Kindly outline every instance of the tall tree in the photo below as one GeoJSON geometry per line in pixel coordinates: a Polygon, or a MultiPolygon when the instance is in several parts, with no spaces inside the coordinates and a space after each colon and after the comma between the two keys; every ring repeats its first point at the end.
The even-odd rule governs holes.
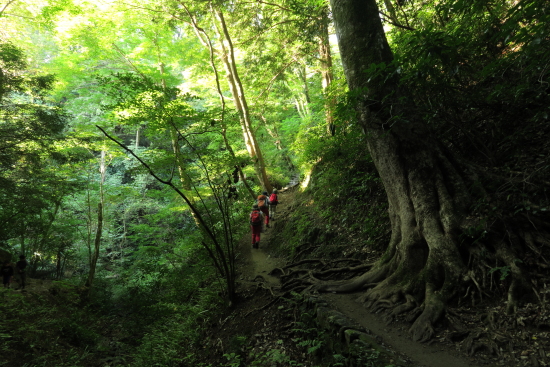
{"type": "MultiPolygon", "coordinates": [[[[100,155],[99,164],[100,179],[99,184],[99,200],[97,212],[97,223],[93,249],[90,242],[88,243],[89,249],[89,271],[85,286],[90,289],[92,288],[100,252],[100,246],[102,241],[103,229],[104,198],[104,187],[107,164],[106,161],[106,154],[105,150],[102,150],[100,155]]],[[[91,212],[91,206],[87,209],[91,212]]]]}
{"type": "MultiPolygon", "coordinates": [[[[384,82],[377,78],[372,78],[365,71],[373,66],[392,65],[393,55],[386,38],[375,0],[331,0],[333,13],[344,70],[350,90],[357,98],[356,108],[359,121],[367,138],[368,147],[386,190],[389,206],[392,234],[386,253],[368,273],[343,286],[322,286],[323,290],[346,291],[359,288],[367,284],[372,286],[361,299],[370,306],[388,303],[394,306],[393,315],[418,308],[417,316],[410,330],[415,340],[427,340],[435,334],[432,325],[443,314],[447,301],[456,294],[457,286],[467,272],[460,252],[458,236],[470,199],[461,170],[447,150],[421,120],[407,115],[413,108],[400,88],[397,73],[391,74],[384,82]]],[[[503,245],[503,256],[510,256],[503,245]]]]}
{"type": "Polygon", "coordinates": [[[261,186],[266,190],[271,191],[272,187],[268,179],[264,160],[261,149],[252,126],[252,121],[244,86],[241,80],[238,68],[233,41],[226,22],[222,5],[209,2],[207,9],[192,9],[189,4],[183,1],[178,1],[179,5],[185,9],[186,17],[183,17],[174,13],[175,19],[182,20],[190,25],[194,30],[197,37],[205,47],[209,50],[211,55],[215,54],[224,67],[226,79],[233,98],[234,105],[239,115],[245,145],[250,156],[253,161],[257,176],[261,186]],[[210,26],[206,27],[199,23],[199,18],[203,20],[207,19],[206,14],[210,14],[210,26]],[[215,37],[211,37],[205,29],[214,29],[215,33],[215,37]],[[215,46],[212,39],[216,39],[219,43],[215,46]]]}
{"type": "Polygon", "coordinates": [[[334,76],[333,74],[332,55],[330,47],[329,34],[329,27],[330,21],[328,11],[329,11],[328,6],[321,12],[319,19],[319,34],[318,38],[319,48],[319,58],[323,92],[325,100],[325,111],[327,130],[328,134],[334,135],[335,131],[334,120],[334,116],[333,116],[336,103],[335,97],[330,93],[330,89],[334,76]]]}
{"type": "Polygon", "coordinates": [[[544,192],[545,178],[532,179],[546,168],[520,167],[513,155],[535,155],[548,147],[536,137],[548,134],[548,71],[546,66],[550,49],[542,40],[548,40],[547,4],[528,0],[517,4],[507,3],[489,4],[483,1],[442,3],[401,23],[420,28],[433,13],[432,26],[409,33],[399,30],[392,39],[401,41],[400,53],[393,53],[388,44],[375,1],[331,0],[344,69],[359,122],[366,135],[367,145],[387,193],[392,235],[386,252],[369,272],[343,285],[323,284],[320,289],[338,291],[369,288],[362,298],[368,306],[392,309],[390,317],[409,311],[414,322],[410,330],[415,340],[428,340],[434,333],[432,324],[444,314],[446,306],[453,298],[459,299],[461,289],[474,288],[480,295],[485,292],[476,272],[485,278],[486,261],[503,264],[508,312],[515,312],[521,299],[538,296],[524,263],[539,265],[529,258],[540,256],[548,240],[547,214],[516,215],[518,208],[503,204],[516,194],[498,192],[503,178],[487,177],[486,171],[521,171],[522,177],[528,176],[534,191],[521,190],[522,202],[547,205],[547,198],[537,199],[538,192],[544,192]],[[493,201],[489,210],[476,223],[476,206],[483,201],[493,201]],[[470,240],[472,228],[483,228],[483,233],[470,240]],[[515,214],[495,213],[506,208],[515,214]],[[526,139],[537,148],[526,147],[526,139]],[[538,135],[524,132],[527,127],[538,135]],[[484,225],[484,220],[495,224],[484,225]],[[477,167],[483,161],[483,170],[477,167]]]}

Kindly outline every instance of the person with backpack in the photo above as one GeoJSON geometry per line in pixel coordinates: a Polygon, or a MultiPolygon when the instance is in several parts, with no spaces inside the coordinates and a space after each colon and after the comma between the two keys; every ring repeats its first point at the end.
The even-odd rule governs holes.
{"type": "Polygon", "coordinates": [[[274,218],[276,210],[277,204],[279,203],[278,200],[278,192],[275,188],[269,198],[269,218],[270,220],[274,220],[276,218],[274,218]]]}
{"type": "Polygon", "coordinates": [[[252,248],[259,248],[260,237],[262,230],[264,220],[264,216],[257,204],[253,204],[252,211],[250,214],[250,222],[252,234],[252,248]]]}
{"type": "Polygon", "coordinates": [[[262,194],[257,197],[257,204],[259,208],[264,215],[265,219],[265,225],[268,229],[269,227],[269,200],[267,196],[267,191],[264,191],[262,194]]]}

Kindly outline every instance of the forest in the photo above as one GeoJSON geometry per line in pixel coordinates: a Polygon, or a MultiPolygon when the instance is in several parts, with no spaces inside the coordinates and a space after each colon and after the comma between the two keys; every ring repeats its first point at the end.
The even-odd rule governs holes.
{"type": "Polygon", "coordinates": [[[47,0],[0,0],[0,258],[4,285],[0,290],[0,366],[105,366],[228,366],[550,366],[550,174],[550,3],[542,0],[47,0]],[[358,323],[382,322],[413,345],[443,348],[451,360],[429,363],[391,344],[391,334],[375,336],[387,342],[395,355],[368,343],[360,356],[337,346],[352,336],[331,335],[314,321],[321,314],[307,305],[348,296],[371,316],[348,315],[358,323]],[[250,213],[261,192],[280,194],[276,213],[262,231],[259,249],[251,248],[250,213]],[[24,271],[16,264],[26,259],[24,271]]]}

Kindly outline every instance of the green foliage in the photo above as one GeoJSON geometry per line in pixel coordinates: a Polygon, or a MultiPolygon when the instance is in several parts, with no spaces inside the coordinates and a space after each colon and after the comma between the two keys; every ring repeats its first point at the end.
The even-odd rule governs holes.
{"type": "MultiPolygon", "coordinates": [[[[188,20],[176,3],[131,2],[88,3],[59,0],[40,8],[32,4],[9,4],[9,11],[20,17],[1,17],[7,24],[2,33],[20,39],[0,43],[0,97],[3,107],[0,123],[0,241],[13,252],[38,253],[30,267],[55,267],[57,259],[67,268],[85,273],[96,222],[100,185],[105,203],[105,223],[95,289],[90,292],[85,315],[80,290],[64,283],[55,283],[41,300],[2,293],[11,307],[6,313],[26,323],[0,329],[3,351],[19,356],[29,344],[41,355],[35,363],[80,366],[108,353],[109,345],[102,340],[113,337],[122,347],[124,357],[111,355],[118,364],[139,366],[193,364],[193,358],[183,347],[197,343],[200,331],[220,303],[218,291],[225,286],[207,264],[208,255],[200,244],[212,244],[197,227],[181,197],[152,179],[137,162],[99,137],[94,125],[101,124],[144,159],[164,179],[171,182],[192,198],[217,238],[227,238],[228,258],[233,259],[232,244],[243,235],[250,202],[242,182],[230,181],[236,164],[252,177],[255,173],[243,143],[238,115],[228,98],[222,112],[206,52],[184,24],[188,20]],[[97,173],[99,151],[106,152],[108,163],[104,182],[97,173]],[[46,70],[56,70],[58,78],[33,70],[38,64],[46,70]],[[226,128],[233,157],[219,131],[226,128]],[[56,321],[56,313],[75,315],[56,321]],[[48,94],[54,87],[57,94],[55,100],[48,94]],[[98,325],[109,326],[106,336],[98,325]],[[70,139],[64,134],[70,121],[70,139]],[[14,44],[27,46],[26,53],[14,44]],[[44,340],[53,341],[49,350],[44,340]]],[[[540,1],[498,2],[456,0],[445,2],[404,2],[394,20],[408,28],[394,28],[390,35],[396,63],[372,65],[365,71],[378,86],[395,77],[416,109],[407,112],[424,120],[457,156],[481,166],[475,190],[478,199],[471,210],[480,217],[461,237],[471,245],[486,239],[492,217],[545,213],[550,206],[546,184],[550,167],[547,162],[550,104],[547,61],[550,57],[548,4],[540,1]],[[491,198],[484,190],[496,192],[491,198]]],[[[326,1],[214,3],[224,14],[237,51],[236,67],[247,72],[241,74],[255,129],[267,162],[270,181],[278,187],[286,184],[295,163],[302,173],[312,171],[313,179],[282,233],[290,253],[297,253],[303,245],[327,244],[323,254],[362,256],[372,250],[381,250],[389,229],[382,185],[368,154],[365,138],[356,126],[355,102],[360,92],[343,95],[343,76],[336,57],[335,81],[328,92],[320,86],[318,46],[327,12],[326,1]],[[327,130],[325,108],[330,97],[338,97],[334,136],[327,130]]],[[[323,349],[323,337],[303,320],[295,328],[295,342],[311,360],[323,349]]],[[[257,356],[253,365],[298,365],[281,347],[257,356]]],[[[205,3],[188,3],[203,29],[215,29],[205,3]]],[[[226,355],[228,365],[243,365],[243,355],[231,352],[226,355]]],[[[512,269],[507,265],[492,268],[505,281],[512,269]]],[[[405,121],[407,116],[391,116],[386,122],[405,121]]],[[[239,353],[246,341],[236,340],[239,353]]],[[[230,95],[222,79],[222,94],[230,95]]],[[[333,366],[341,364],[341,358],[334,357],[333,366]]]]}
{"type": "Polygon", "coordinates": [[[475,2],[479,7],[470,5],[463,1],[453,1],[435,5],[435,11],[442,14],[442,18],[433,17],[423,20],[430,24],[414,32],[397,32],[393,38],[399,63],[402,68],[402,80],[429,123],[442,128],[452,127],[470,135],[473,128],[479,139],[469,141],[470,154],[477,152],[476,159],[481,159],[483,154],[494,164],[499,164],[522,143],[522,136],[537,123],[542,123],[548,113],[547,103],[549,96],[544,85],[549,73],[542,67],[550,54],[550,48],[540,43],[541,35],[548,31],[547,6],[535,1],[526,1],[517,6],[506,3],[487,4],[483,2],[475,2]],[[498,144],[506,146],[506,156],[502,155],[498,144]],[[459,117],[460,127],[451,123],[459,117]]]}
{"type": "MultiPolygon", "coordinates": [[[[189,284],[178,292],[186,292],[187,299],[183,303],[179,294],[169,292],[164,296],[155,291],[156,301],[153,297],[148,304],[142,304],[141,308],[135,311],[140,315],[140,324],[130,324],[139,330],[137,335],[142,335],[139,343],[135,348],[133,366],[180,366],[183,359],[192,360],[189,347],[199,344],[201,329],[216,313],[221,304],[220,299],[216,292],[217,284],[209,284],[207,288],[200,289],[199,285],[195,283],[192,291],[189,284]],[[178,303],[164,303],[166,299],[173,299],[178,303]],[[198,289],[197,294],[190,299],[189,292],[193,294],[198,289]]],[[[139,296],[133,292],[131,299],[136,300],[144,295],[142,291],[139,296]]],[[[190,283],[195,282],[202,281],[202,278],[192,279],[190,283]]],[[[182,277],[174,280],[184,283],[182,277]]]]}
{"type": "Polygon", "coordinates": [[[304,364],[294,360],[284,352],[278,349],[271,349],[264,354],[256,356],[256,357],[251,364],[253,366],[258,366],[258,367],[267,365],[284,366],[304,366],[304,364]]]}
{"type": "MultiPolygon", "coordinates": [[[[511,272],[511,266],[509,265],[505,265],[507,266],[497,267],[492,268],[489,270],[489,274],[493,274],[495,272],[500,272],[500,278],[498,278],[502,281],[506,280],[506,279],[511,272]]],[[[523,262],[519,259],[515,259],[513,260],[514,264],[519,264],[523,262]]]]}
{"type": "MultiPolygon", "coordinates": [[[[346,351],[341,354],[332,354],[328,352],[337,351],[337,344],[333,341],[334,336],[318,324],[315,312],[309,305],[303,295],[293,292],[290,297],[284,299],[284,303],[279,307],[293,322],[289,337],[293,348],[289,351],[283,351],[279,349],[273,349],[259,356],[254,356],[251,365],[263,366],[272,364],[283,366],[307,366],[311,365],[331,367],[342,366],[351,364],[364,367],[385,366],[381,356],[381,352],[371,349],[362,350],[353,356],[346,351]],[[298,362],[290,356],[301,356],[305,355],[306,359],[298,358],[298,362]]],[[[285,344],[283,340],[279,340],[280,345],[285,344]]]]}
{"type": "Polygon", "coordinates": [[[92,347],[99,337],[98,330],[94,330],[94,315],[90,310],[81,306],[81,289],[67,283],[55,282],[49,293],[41,294],[23,295],[4,290],[0,293],[2,300],[0,304],[1,318],[0,334],[9,335],[3,347],[6,352],[3,356],[7,358],[4,362],[9,362],[22,364],[30,360],[29,348],[34,351],[33,365],[50,366],[84,366],[94,358],[86,350],[92,347]]]}
{"type": "Polygon", "coordinates": [[[223,355],[227,360],[227,364],[224,366],[231,367],[240,367],[241,365],[241,356],[235,353],[227,353],[223,355]]]}
{"type": "Polygon", "coordinates": [[[64,172],[64,161],[65,153],[70,150],[62,146],[61,141],[64,137],[64,131],[68,116],[47,96],[55,79],[50,75],[37,75],[29,70],[23,51],[9,42],[0,42],[0,100],[3,105],[0,117],[0,134],[2,138],[0,142],[0,206],[2,210],[0,214],[0,241],[5,241],[28,232],[37,233],[51,221],[48,217],[54,207],[61,201],[62,197],[74,191],[81,184],[76,180],[67,180],[64,172]],[[26,223],[30,228],[24,229],[26,223]]]}
{"type": "Polygon", "coordinates": [[[540,153],[548,151],[550,93],[548,87],[550,74],[547,64],[550,54],[548,38],[550,21],[548,4],[540,1],[498,2],[456,0],[437,3],[408,2],[398,20],[413,30],[394,27],[390,33],[395,59],[394,69],[398,72],[401,87],[408,100],[402,103],[415,108],[407,113],[424,120],[454,156],[467,167],[476,182],[469,188],[475,199],[469,215],[476,221],[465,235],[470,237],[471,243],[479,245],[479,239],[505,222],[517,224],[529,215],[544,216],[542,209],[548,207],[547,177],[550,173],[550,167],[540,153]]]}
{"type": "Polygon", "coordinates": [[[302,202],[295,207],[290,219],[283,229],[284,242],[291,252],[303,245],[325,245],[319,250],[334,254],[341,251],[347,254],[353,253],[360,257],[365,252],[382,249],[381,244],[385,245],[384,241],[380,241],[388,232],[387,206],[383,188],[368,153],[364,136],[355,131],[351,127],[347,127],[347,133],[340,133],[329,139],[313,141],[307,149],[310,155],[318,161],[314,166],[310,183],[302,197],[302,202]]]}
{"type": "Polygon", "coordinates": [[[135,259],[139,264],[123,276],[109,280],[99,275],[93,293],[88,296],[87,290],[68,282],[44,282],[41,289],[37,280],[32,279],[32,293],[17,293],[3,289],[0,293],[0,337],[6,342],[2,344],[2,350],[9,359],[5,362],[14,361],[21,364],[52,366],[85,366],[98,363],[103,358],[109,358],[121,365],[144,366],[180,366],[182,360],[193,361],[192,349],[200,340],[200,331],[217,313],[222,303],[217,293],[220,287],[212,278],[210,269],[203,265],[207,262],[205,254],[189,254],[189,263],[157,265],[158,272],[151,274],[152,268],[147,265],[160,259],[148,253],[140,253],[135,259]],[[109,344],[116,344],[117,355],[113,355],[113,349],[109,344]],[[33,354],[26,353],[32,347],[33,354]]]}

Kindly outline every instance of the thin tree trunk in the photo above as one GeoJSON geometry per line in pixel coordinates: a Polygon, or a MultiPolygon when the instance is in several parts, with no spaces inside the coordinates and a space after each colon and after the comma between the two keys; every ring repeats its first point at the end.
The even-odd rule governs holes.
{"type": "Polygon", "coordinates": [[[394,6],[393,8],[392,0],[384,0],[384,4],[389,14],[387,15],[389,16],[391,21],[395,24],[398,23],[398,20],[396,12],[394,6]]]}
{"type": "MultiPolygon", "coordinates": [[[[227,138],[227,129],[225,121],[225,106],[226,108],[225,98],[221,89],[219,74],[214,60],[215,50],[209,38],[205,32],[198,27],[190,13],[189,14],[192,20],[192,24],[197,36],[203,45],[208,48],[210,56],[210,64],[214,73],[216,83],[216,87],[222,108],[221,119],[221,132],[226,148],[232,157],[235,162],[236,160],[236,156],[227,138]]],[[[246,189],[253,199],[257,197],[250,187],[239,164],[235,164],[238,171],[239,177],[246,189]]]]}
{"type": "Polygon", "coordinates": [[[171,121],[169,128],[172,147],[173,152],[176,160],[180,182],[184,190],[189,191],[192,189],[191,181],[185,169],[185,163],[182,156],[181,151],[180,152],[181,147],[178,140],[178,132],[171,121]]]}
{"type": "Polygon", "coordinates": [[[61,276],[61,261],[62,255],[61,250],[59,250],[57,251],[56,260],[56,279],[59,280],[61,276]]]}
{"type": "Polygon", "coordinates": [[[304,106],[308,106],[311,102],[310,92],[309,89],[307,77],[307,69],[306,65],[300,64],[298,68],[298,74],[302,82],[303,94],[304,98],[303,102],[304,108],[304,112],[309,115],[309,108],[304,106]]]}
{"type": "Polygon", "coordinates": [[[320,22],[319,51],[320,65],[323,92],[325,100],[325,113],[327,133],[334,136],[335,132],[334,119],[333,115],[336,104],[336,100],[335,97],[330,95],[330,88],[333,79],[332,62],[332,58],[329,39],[329,28],[328,7],[323,13],[320,22]]]}
{"type": "MultiPolygon", "coordinates": [[[[258,180],[265,190],[271,191],[272,187],[267,177],[266,169],[262,153],[253,131],[250,115],[242,84],[240,81],[235,62],[233,46],[224,18],[223,13],[217,9],[211,4],[210,11],[219,24],[215,22],[214,27],[216,31],[218,40],[220,40],[221,50],[216,53],[225,68],[226,76],[236,109],[239,113],[244,142],[248,152],[253,162],[258,180]]],[[[190,22],[200,42],[211,51],[211,65],[215,68],[212,58],[214,48],[210,39],[204,29],[199,26],[195,18],[185,3],[180,3],[187,13],[190,19],[190,22]]]]}
{"type": "Polygon", "coordinates": [[[212,10],[219,22],[219,27],[221,27],[221,31],[218,30],[218,35],[221,40],[222,50],[221,58],[226,70],[228,80],[235,104],[240,114],[242,127],[246,145],[249,153],[254,162],[256,173],[262,187],[271,193],[272,187],[267,176],[265,164],[262,153],[252,128],[251,118],[243,86],[240,80],[236,65],[233,46],[223,14],[219,9],[212,9],[212,10]]]}
{"type": "Polygon", "coordinates": [[[85,284],[86,287],[90,288],[92,287],[95,275],[97,263],[99,257],[100,247],[102,236],[103,214],[103,207],[102,202],[98,203],[98,208],[97,225],[95,238],[94,243],[94,250],[92,256],[90,260],[90,268],[87,280],[85,284]]]}
{"type": "MultiPolygon", "coordinates": [[[[178,138],[178,132],[172,118],[170,116],[168,123],[169,124],[168,129],[169,130],[172,148],[176,161],[180,181],[184,190],[189,191],[191,190],[191,181],[185,169],[186,166],[183,158],[181,152],[181,147],[178,138]]],[[[158,49],[158,45],[155,38],[154,42],[157,47],[157,56],[162,86],[166,96],[167,87],[166,82],[164,76],[164,64],[160,58],[160,50],[158,49]]],[[[193,200],[192,196],[189,197],[193,200]]]]}
{"type": "Polygon", "coordinates": [[[26,257],[26,253],[25,236],[25,222],[23,221],[21,221],[22,229],[20,239],[21,254],[25,255],[26,257]]]}
{"type": "Polygon", "coordinates": [[[85,286],[91,289],[95,275],[97,263],[99,257],[100,247],[102,237],[104,197],[103,188],[104,183],[106,175],[106,154],[105,150],[102,150],[101,153],[99,169],[100,173],[100,193],[99,191],[100,200],[98,204],[97,221],[96,234],[95,236],[93,253],[91,253],[90,262],[90,268],[87,280],[85,286]]]}
{"type": "MultiPolygon", "coordinates": [[[[238,172],[239,178],[245,187],[247,191],[250,195],[252,199],[255,199],[257,195],[256,196],[254,192],[248,183],[241,168],[238,164],[234,165],[238,172]]],[[[222,134],[226,148],[234,160],[236,160],[236,157],[232,147],[231,146],[227,137],[226,128],[225,123],[223,123],[221,134],[222,134]]]]}

